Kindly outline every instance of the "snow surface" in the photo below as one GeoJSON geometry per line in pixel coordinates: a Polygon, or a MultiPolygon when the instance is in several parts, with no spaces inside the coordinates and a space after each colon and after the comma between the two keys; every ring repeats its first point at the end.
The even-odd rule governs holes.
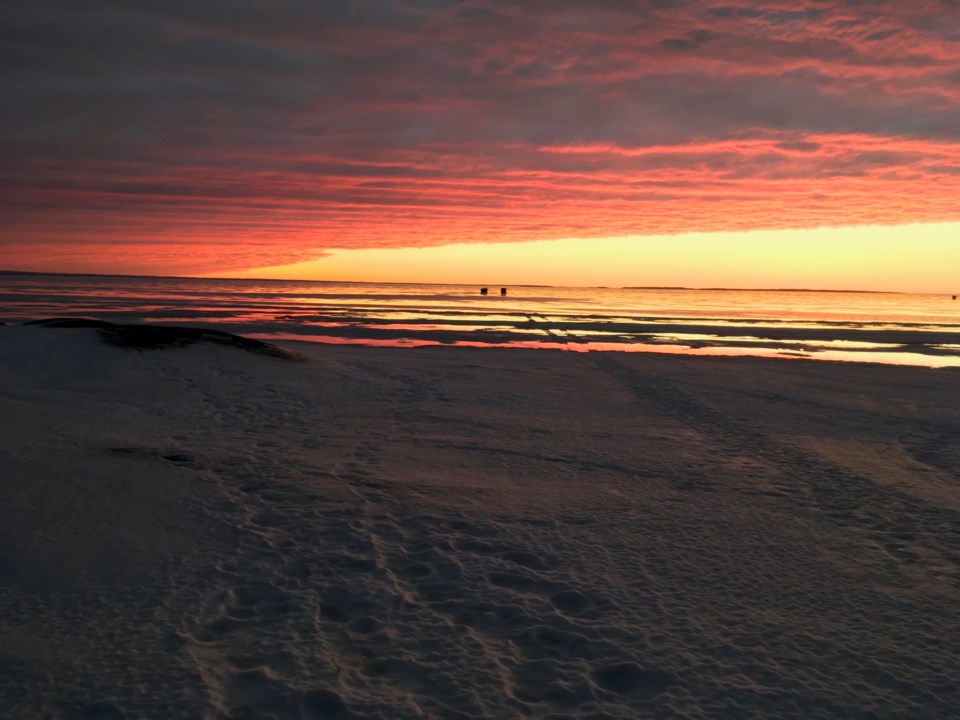
{"type": "Polygon", "coordinates": [[[0,716],[14,718],[520,718],[946,718],[960,715],[960,444],[960,371],[752,359],[454,348],[395,349],[286,343],[310,360],[296,364],[215,345],[142,352],[103,345],[94,330],[2,326],[0,337],[0,716]]]}

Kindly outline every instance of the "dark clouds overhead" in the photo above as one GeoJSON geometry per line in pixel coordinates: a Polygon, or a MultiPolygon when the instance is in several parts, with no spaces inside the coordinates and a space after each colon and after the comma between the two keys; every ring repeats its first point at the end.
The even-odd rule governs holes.
{"type": "Polygon", "coordinates": [[[416,245],[579,236],[960,219],[960,80],[960,8],[949,0],[877,1],[609,0],[341,0],[245,0],[36,0],[11,6],[0,17],[0,86],[5,108],[0,124],[0,266],[24,266],[110,248],[116,258],[155,256],[169,270],[200,272],[216,257],[217,268],[296,262],[333,247],[416,245]]]}

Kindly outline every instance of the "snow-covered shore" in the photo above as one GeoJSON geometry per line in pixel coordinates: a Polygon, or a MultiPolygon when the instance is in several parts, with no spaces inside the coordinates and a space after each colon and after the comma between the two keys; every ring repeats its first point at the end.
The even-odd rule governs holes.
{"type": "Polygon", "coordinates": [[[960,664],[960,371],[754,359],[455,348],[396,349],[288,343],[309,360],[298,364],[214,344],[141,352],[103,344],[93,329],[0,327],[0,713],[3,717],[122,718],[945,718],[960,711],[956,672],[960,664]]]}

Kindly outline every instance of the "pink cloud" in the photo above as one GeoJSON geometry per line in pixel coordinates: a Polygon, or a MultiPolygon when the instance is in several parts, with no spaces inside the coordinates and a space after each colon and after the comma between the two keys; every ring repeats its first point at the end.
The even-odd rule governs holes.
{"type": "Polygon", "coordinates": [[[0,126],[0,264],[6,267],[125,267],[150,261],[160,271],[194,272],[295,262],[334,248],[424,245],[694,231],[960,220],[960,74],[960,10],[944,2],[870,3],[706,0],[678,4],[564,1],[522,4],[485,0],[454,2],[246,3],[225,14],[213,3],[169,4],[93,0],[82,9],[65,0],[40,0],[13,10],[9,22],[17,30],[0,83],[9,108],[0,126]]]}

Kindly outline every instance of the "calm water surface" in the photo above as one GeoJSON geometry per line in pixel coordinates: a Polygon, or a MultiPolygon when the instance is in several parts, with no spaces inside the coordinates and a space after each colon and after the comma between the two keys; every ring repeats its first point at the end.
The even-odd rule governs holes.
{"type": "Polygon", "coordinates": [[[496,286],[484,297],[477,286],[155,278],[0,274],[0,319],[10,324],[43,317],[68,316],[94,317],[120,322],[148,322],[212,327],[262,338],[399,346],[439,344],[452,345],[532,347],[581,351],[606,350],[738,355],[759,355],[960,367],[960,303],[945,295],[726,290],[673,290],[512,286],[503,297],[496,286]]]}

